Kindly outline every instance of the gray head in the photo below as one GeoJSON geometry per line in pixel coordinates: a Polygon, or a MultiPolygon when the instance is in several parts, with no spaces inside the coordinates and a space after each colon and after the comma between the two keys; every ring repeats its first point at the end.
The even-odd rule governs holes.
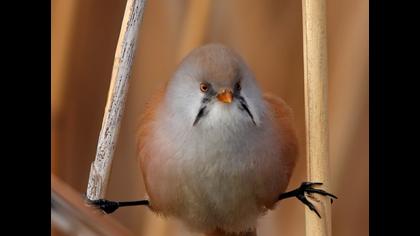
{"type": "Polygon", "coordinates": [[[264,108],[260,91],[253,75],[239,55],[232,50],[220,44],[210,44],[194,50],[182,61],[173,77],[167,86],[166,103],[171,109],[171,111],[182,119],[189,121],[191,126],[210,125],[220,122],[242,122],[255,126],[259,125],[264,108]]]}

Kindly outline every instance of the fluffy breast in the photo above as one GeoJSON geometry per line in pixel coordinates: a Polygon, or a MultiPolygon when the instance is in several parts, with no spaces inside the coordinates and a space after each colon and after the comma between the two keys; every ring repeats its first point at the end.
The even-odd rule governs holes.
{"type": "Polygon", "coordinates": [[[243,231],[254,227],[258,217],[273,205],[277,196],[284,191],[289,180],[290,171],[282,156],[283,139],[275,118],[275,114],[269,108],[261,118],[261,125],[256,126],[245,116],[238,116],[234,109],[226,109],[226,106],[218,106],[213,109],[197,128],[187,124],[175,116],[168,116],[163,108],[155,114],[157,119],[153,122],[149,122],[146,137],[141,143],[140,158],[144,178],[153,209],[165,215],[172,215],[178,217],[193,229],[200,231],[208,231],[217,227],[229,232],[243,231]]]}

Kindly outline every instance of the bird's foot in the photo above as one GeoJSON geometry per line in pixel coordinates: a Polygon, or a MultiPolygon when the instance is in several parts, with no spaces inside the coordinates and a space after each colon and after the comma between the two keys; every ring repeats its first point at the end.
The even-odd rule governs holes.
{"type": "Polygon", "coordinates": [[[320,195],[332,197],[331,198],[331,202],[332,204],[333,200],[338,198],[336,196],[321,189],[317,189],[312,187],[315,185],[322,185],[322,183],[314,182],[303,182],[300,186],[300,187],[296,189],[289,192],[284,193],[280,195],[279,200],[286,199],[284,198],[294,197],[298,198],[301,202],[309,207],[309,209],[313,211],[321,218],[320,213],[316,210],[315,206],[305,197],[307,196],[316,201],[319,202],[313,195],[313,193],[322,194],[320,195]]]}
{"type": "Polygon", "coordinates": [[[105,199],[91,200],[86,198],[86,202],[91,206],[97,209],[99,209],[108,214],[112,213],[113,212],[119,208],[119,202],[107,200],[105,199]]]}
{"type": "Polygon", "coordinates": [[[146,206],[150,207],[150,203],[149,200],[141,199],[143,200],[131,201],[112,201],[105,199],[92,200],[88,199],[85,194],[85,200],[88,205],[102,211],[103,212],[109,214],[121,207],[134,206],[146,206]]]}
{"type": "Polygon", "coordinates": [[[313,194],[314,193],[306,192],[305,191],[305,196],[310,198],[314,201],[319,203],[320,201],[320,200],[316,198],[313,194]]]}

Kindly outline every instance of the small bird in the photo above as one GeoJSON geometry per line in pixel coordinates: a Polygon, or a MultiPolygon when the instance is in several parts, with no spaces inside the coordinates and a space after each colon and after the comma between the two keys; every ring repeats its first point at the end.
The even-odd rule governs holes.
{"type": "Polygon", "coordinates": [[[120,206],[131,205],[148,205],[151,210],[161,215],[179,218],[190,230],[208,235],[227,235],[233,233],[240,235],[255,235],[256,223],[258,218],[274,206],[279,200],[295,196],[319,215],[314,207],[305,197],[305,193],[317,193],[335,198],[335,196],[320,189],[311,188],[318,183],[305,182],[296,190],[285,192],[294,169],[298,153],[298,144],[293,122],[292,110],[282,99],[273,95],[262,94],[252,73],[241,57],[231,49],[219,44],[209,44],[193,50],[181,63],[171,79],[152,99],[141,118],[138,133],[137,151],[147,194],[149,199],[132,204],[113,202],[103,199],[97,200],[93,203],[109,213],[120,206]]]}

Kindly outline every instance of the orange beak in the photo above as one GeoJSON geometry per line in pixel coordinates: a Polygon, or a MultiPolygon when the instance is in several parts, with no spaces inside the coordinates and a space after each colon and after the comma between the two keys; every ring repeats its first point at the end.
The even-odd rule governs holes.
{"type": "Polygon", "coordinates": [[[233,95],[232,91],[227,89],[224,89],[220,92],[219,92],[217,96],[218,100],[224,103],[231,103],[233,99],[233,95]]]}

